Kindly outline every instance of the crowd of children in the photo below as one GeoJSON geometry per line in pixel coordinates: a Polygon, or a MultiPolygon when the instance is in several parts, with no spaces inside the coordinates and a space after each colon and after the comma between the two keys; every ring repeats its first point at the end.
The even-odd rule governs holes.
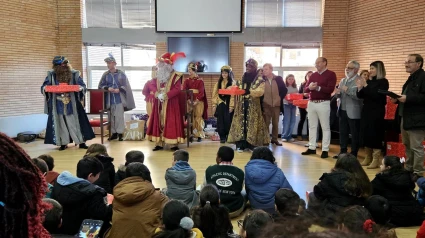
{"type": "MultiPolygon", "coordinates": [[[[319,182],[307,197],[307,205],[292,188],[283,171],[277,167],[273,153],[266,147],[256,147],[244,171],[232,164],[234,153],[231,148],[223,146],[217,152],[216,164],[206,168],[204,183],[196,188],[196,172],[189,166],[189,152],[182,150],[175,151],[173,164],[165,173],[167,188],[160,189],[153,186],[149,168],[143,164],[145,155],[140,151],[129,151],[126,156],[126,163],[115,172],[113,161],[103,145],[95,144],[89,147],[86,154],[77,164],[76,177],[67,171],[59,173],[54,172],[54,159],[47,154],[31,160],[27,154],[7,136],[0,134],[0,178],[3,185],[0,191],[0,214],[3,219],[0,225],[0,237],[65,237],[77,234],[83,221],[89,219],[100,220],[104,222],[100,233],[101,237],[142,237],[173,238],[204,237],[208,238],[235,237],[255,238],[266,237],[397,237],[393,227],[420,226],[425,218],[422,205],[424,184],[423,178],[417,181],[421,190],[415,198],[414,192],[415,184],[410,173],[404,171],[402,161],[396,156],[385,156],[381,166],[381,170],[371,182],[357,159],[351,155],[341,155],[332,170],[322,175],[319,182]],[[240,229],[232,225],[232,220],[245,212],[244,218],[237,222],[240,229]]],[[[416,237],[425,237],[422,227],[416,237]]]]}

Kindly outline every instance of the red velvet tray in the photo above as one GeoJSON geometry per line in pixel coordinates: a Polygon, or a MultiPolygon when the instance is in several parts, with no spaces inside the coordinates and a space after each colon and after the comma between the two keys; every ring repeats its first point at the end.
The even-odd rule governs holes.
{"type": "Polygon", "coordinates": [[[69,85],[65,83],[61,83],[58,85],[49,85],[45,87],[45,91],[47,92],[56,93],[75,92],[78,92],[79,90],[79,85],[69,85]]]}
{"type": "Polygon", "coordinates": [[[243,95],[245,92],[245,90],[241,89],[240,90],[238,86],[233,86],[228,89],[219,89],[218,93],[220,94],[227,95],[243,95]]]}
{"type": "Polygon", "coordinates": [[[303,94],[297,93],[289,93],[291,94],[287,94],[285,98],[286,100],[290,101],[295,100],[299,100],[303,99],[303,94]]]}

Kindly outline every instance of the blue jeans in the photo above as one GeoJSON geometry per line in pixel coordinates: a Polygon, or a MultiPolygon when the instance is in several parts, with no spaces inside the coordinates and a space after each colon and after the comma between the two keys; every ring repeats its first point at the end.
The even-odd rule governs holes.
{"type": "Polygon", "coordinates": [[[281,139],[282,138],[283,139],[290,140],[292,137],[292,132],[294,128],[295,124],[296,114],[296,106],[295,106],[291,104],[285,104],[284,107],[283,129],[283,130],[281,139]]]}

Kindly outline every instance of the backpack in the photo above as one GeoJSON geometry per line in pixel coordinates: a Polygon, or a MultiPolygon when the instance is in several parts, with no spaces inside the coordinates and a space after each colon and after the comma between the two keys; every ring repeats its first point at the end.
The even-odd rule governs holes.
{"type": "Polygon", "coordinates": [[[18,141],[22,143],[26,143],[34,141],[37,137],[37,134],[34,132],[30,131],[26,131],[24,132],[18,133],[17,136],[18,141]]]}

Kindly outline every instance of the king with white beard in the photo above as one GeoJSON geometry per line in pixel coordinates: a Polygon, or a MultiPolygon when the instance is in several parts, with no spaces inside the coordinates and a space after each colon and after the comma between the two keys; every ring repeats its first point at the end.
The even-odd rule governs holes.
{"type": "Polygon", "coordinates": [[[181,91],[182,77],[182,73],[174,71],[173,66],[174,62],[180,57],[185,57],[184,53],[181,52],[177,53],[164,53],[158,60],[158,65],[156,89],[155,98],[153,102],[153,106],[149,121],[147,132],[148,139],[154,141],[156,145],[153,151],[161,150],[168,144],[171,150],[178,150],[178,144],[185,142],[184,133],[184,128],[183,117],[181,114],[179,96],[181,91]]]}

